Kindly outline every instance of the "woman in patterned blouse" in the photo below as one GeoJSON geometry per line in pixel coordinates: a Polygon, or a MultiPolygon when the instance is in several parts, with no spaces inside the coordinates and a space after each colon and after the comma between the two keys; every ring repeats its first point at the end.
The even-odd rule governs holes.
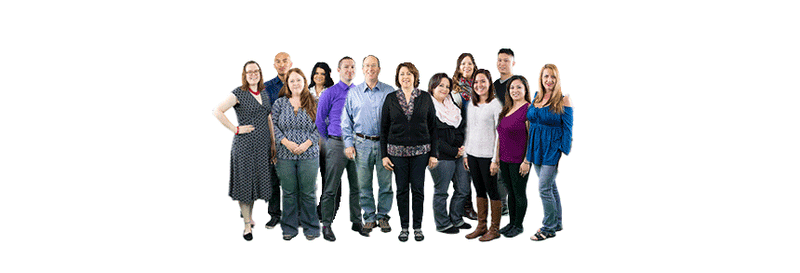
{"type": "Polygon", "coordinates": [[[414,237],[416,241],[422,241],[424,237],[421,230],[424,194],[424,171],[426,165],[432,168],[436,167],[438,159],[436,116],[431,95],[418,89],[419,83],[419,72],[412,63],[406,62],[398,65],[396,73],[396,84],[400,89],[387,95],[382,109],[381,118],[380,140],[383,166],[388,170],[394,170],[397,189],[396,195],[402,230],[398,239],[403,242],[408,240],[409,232],[409,184],[413,199],[413,219],[414,237]]]}
{"type": "Polygon", "coordinates": [[[316,128],[315,122],[317,103],[309,91],[307,81],[301,70],[297,68],[292,68],[287,73],[286,83],[282,88],[272,110],[272,118],[274,125],[276,142],[282,144],[277,147],[277,156],[278,160],[276,167],[281,184],[283,195],[283,206],[284,210],[281,225],[284,240],[290,240],[298,234],[298,226],[302,225],[305,237],[310,241],[319,236],[320,232],[319,221],[315,212],[316,180],[316,173],[318,169],[319,151],[319,134],[316,128]]]}

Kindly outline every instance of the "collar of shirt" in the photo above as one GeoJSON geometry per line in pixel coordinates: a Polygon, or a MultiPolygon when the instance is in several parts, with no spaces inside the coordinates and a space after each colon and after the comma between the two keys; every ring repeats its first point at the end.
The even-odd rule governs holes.
{"type": "Polygon", "coordinates": [[[386,84],[379,81],[376,84],[374,88],[370,89],[366,81],[358,85],[358,90],[362,92],[366,92],[370,91],[374,92],[385,91],[392,91],[392,89],[390,88],[385,88],[389,90],[383,90],[380,88],[387,86],[386,84]]]}

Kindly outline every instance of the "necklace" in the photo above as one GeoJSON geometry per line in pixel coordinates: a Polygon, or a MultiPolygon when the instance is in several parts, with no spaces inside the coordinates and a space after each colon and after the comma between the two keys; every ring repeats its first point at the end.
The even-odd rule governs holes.
{"type": "Polygon", "coordinates": [[[260,94],[260,91],[253,92],[252,89],[248,88],[248,91],[252,93],[252,94],[257,96],[258,95],[260,94]]]}

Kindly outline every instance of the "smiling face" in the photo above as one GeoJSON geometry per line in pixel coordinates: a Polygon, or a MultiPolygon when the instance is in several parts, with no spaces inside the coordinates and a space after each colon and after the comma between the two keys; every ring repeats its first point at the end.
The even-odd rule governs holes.
{"type": "Polygon", "coordinates": [[[445,77],[441,79],[439,83],[432,91],[433,95],[436,100],[441,102],[442,101],[447,98],[448,94],[449,94],[451,89],[450,88],[451,84],[449,79],[445,77]]]}
{"type": "Polygon", "coordinates": [[[485,74],[481,73],[480,73],[476,75],[475,81],[473,85],[473,89],[477,95],[481,98],[481,100],[488,98],[489,86],[491,84],[485,74]]]}
{"type": "Polygon", "coordinates": [[[305,80],[303,76],[297,73],[289,73],[287,80],[288,85],[290,90],[292,94],[297,94],[301,93],[306,85],[306,84],[305,80]]]}
{"type": "Polygon", "coordinates": [[[339,73],[341,81],[348,83],[354,79],[355,71],[355,64],[354,60],[350,59],[346,59],[341,61],[341,65],[338,69],[337,67],[337,72],[339,73]]]}
{"type": "Polygon", "coordinates": [[[371,56],[368,56],[364,61],[362,69],[365,77],[365,80],[370,82],[377,81],[379,73],[380,73],[380,68],[378,65],[378,61],[375,57],[371,56]]]}
{"type": "Polygon", "coordinates": [[[459,65],[459,71],[465,79],[470,79],[474,70],[475,67],[474,62],[471,57],[467,56],[465,57],[464,57],[459,65]]]}
{"type": "Polygon", "coordinates": [[[413,73],[406,67],[404,66],[400,68],[398,76],[400,84],[400,87],[404,89],[413,89],[414,87],[414,83],[415,79],[413,73]]]}
{"type": "Polygon", "coordinates": [[[555,75],[552,70],[548,68],[543,70],[542,75],[541,82],[546,92],[552,92],[557,82],[557,79],[555,75]]]}
{"type": "Polygon", "coordinates": [[[498,71],[502,74],[506,75],[507,74],[512,74],[511,70],[515,63],[513,58],[515,57],[505,53],[500,53],[499,55],[498,53],[497,65],[498,71]]]}
{"type": "Polygon", "coordinates": [[[516,102],[519,101],[525,100],[528,90],[526,90],[525,86],[522,81],[523,80],[517,79],[514,80],[514,81],[509,84],[509,94],[512,100],[516,102]]]}
{"type": "Polygon", "coordinates": [[[292,66],[291,58],[290,57],[288,53],[283,52],[276,54],[274,61],[274,66],[279,76],[283,77],[286,73],[292,66]]]}
{"type": "Polygon", "coordinates": [[[323,88],[324,88],[325,80],[325,71],[322,67],[317,67],[313,75],[313,80],[317,89],[319,90],[323,88]]]}
{"type": "Polygon", "coordinates": [[[257,85],[261,80],[260,74],[260,70],[258,65],[254,63],[249,63],[251,64],[246,65],[245,68],[246,79],[249,85],[257,85]]]}

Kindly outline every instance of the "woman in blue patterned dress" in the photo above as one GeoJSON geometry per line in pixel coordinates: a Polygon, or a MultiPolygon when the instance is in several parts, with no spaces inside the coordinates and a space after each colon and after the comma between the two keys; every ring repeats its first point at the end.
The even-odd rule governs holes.
{"type": "Polygon", "coordinates": [[[276,170],[282,187],[284,212],[281,221],[281,225],[284,240],[290,240],[298,234],[298,227],[302,225],[305,237],[309,240],[319,237],[320,231],[319,221],[315,209],[316,187],[316,178],[319,161],[319,135],[315,123],[317,105],[316,101],[309,91],[306,78],[301,70],[294,67],[287,72],[286,84],[280,89],[279,97],[275,102],[272,109],[272,120],[274,124],[275,138],[276,142],[282,144],[277,147],[277,159],[276,170]]]}
{"type": "Polygon", "coordinates": [[[228,129],[235,134],[231,154],[229,196],[234,200],[239,201],[242,216],[244,220],[245,228],[243,236],[245,240],[252,240],[252,228],[255,224],[252,218],[253,203],[257,199],[269,199],[271,192],[271,178],[270,157],[275,158],[271,119],[269,117],[271,107],[269,99],[261,94],[264,88],[260,66],[254,61],[249,61],[244,65],[242,73],[242,85],[238,87],[216,108],[212,111],[215,117],[228,129]],[[239,126],[234,126],[224,114],[232,106],[235,110],[239,126]]]}
{"type": "Polygon", "coordinates": [[[525,172],[525,165],[533,165],[535,171],[539,178],[539,190],[544,210],[543,226],[532,236],[530,240],[539,241],[556,236],[555,232],[563,229],[560,196],[555,181],[559,161],[562,153],[568,155],[571,149],[573,117],[573,110],[569,96],[562,96],[559,73],[557,67],[552,64],[546,64],[540,71],[539,89],[531,106],[528,111],[527,118],[530,124],[529,139],[526,158],[523,162],[521,168],[525,172]]]}

